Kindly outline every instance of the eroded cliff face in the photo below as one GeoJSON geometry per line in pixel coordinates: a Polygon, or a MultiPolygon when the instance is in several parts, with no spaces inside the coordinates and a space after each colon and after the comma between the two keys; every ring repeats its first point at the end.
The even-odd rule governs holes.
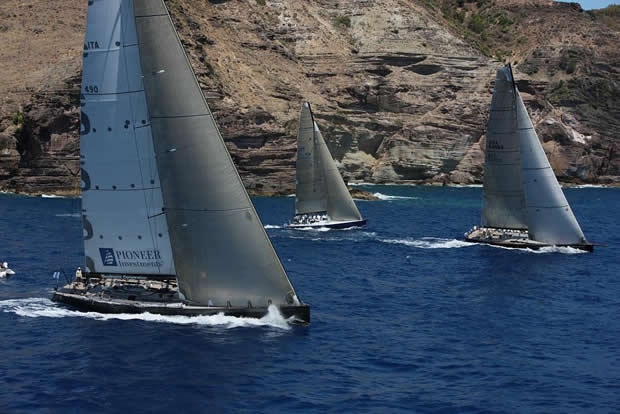
{"type": "MultiPolygon", "coordinates": [[[[577,7],[542,1],[508,1],[501,8],[490,2],[469,3],[454,1],[420,2],[408,0],[216,1],[171,0],[167,3],[198,78],[247,187],[255,193],[288,193],[294,189],[297,116],[302,102],[309,101],[329,147],[346,179],[370,182],[440,182],[468,183],[481,182],[485,128],[495,73],[505,60],[513,62],[518,85],[557,175],[564,181],[614,183],[620,175],[615,136],[619,120],[618,30],[614,14],[585,13],[577,7]]],[[[77,9],[71,0],[61,0],[41,7],[71,10],[72,26],[57,24],[57,33],[47,25],[46,42],[56,53],[38,55],[48,72],[47,83],[36,86],[38,77],[28,75],[27,66],[36,66],[32,59],[23,58],[24,77],[14,76],[0,89],[13,103],[1,105],[0,147],[0,182],[5,188],[18,189],[14,177],[41,177],[29,183],[32,192],[48,173],[35,165],[65,164],[49,173],[66,178],[59,188],[77,188],[78,152],[79,65],[86,5],[77,9]],[[24,118],[18,134],[15,118],[20,112],[24,118]],[[56,55],[68,56],[56,63],[56,55]]],[[[0,38],[17,35],[28,26],[26,17],[22,25],[15,24],[0,32],[0,38]]],[[[18,12],[29,13],[20,2],[10,0],[18,12]]],[[[19,60],[16,52],[7,59],[19,60]]]]}

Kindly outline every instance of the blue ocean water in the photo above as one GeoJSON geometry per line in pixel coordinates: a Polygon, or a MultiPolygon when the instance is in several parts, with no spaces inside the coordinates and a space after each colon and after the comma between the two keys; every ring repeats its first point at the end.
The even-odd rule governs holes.
{"type": "Polygon", "coordinates": [[[255,198],[256,207],[300,297],[313,306],[311,326],[291,326],[275,314],[255,323],[224,317],[193,318],[123,315],[109,316],[76,312],[48,301],[55,283],[50,274],[60,267],[70,272],[81,262],[82,250],[79,200],[0,195],[0,223],[3,239],[0,255],[18,274],[0,282],[0,413],[237,412],[313,412],[530,413],[617,412],[620,402],[620,266],[615,249],[620,243],[620,190],[593,188],[564,190],[588,239],[606,245],[589,254],[570,249],[548,249],[540,253],[463,243],[462,234],[480,220],[481,188],[367,186],[382,197],[381,201],[358,201],[358,206],[370,224],[359,230],[293,231],[283,227],[293,214],[294,198],[255,198]]]}

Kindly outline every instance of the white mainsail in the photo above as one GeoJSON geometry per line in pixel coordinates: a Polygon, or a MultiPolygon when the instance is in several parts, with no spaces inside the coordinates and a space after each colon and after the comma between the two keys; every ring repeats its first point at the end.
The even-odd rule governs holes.
{"type": "Polygon", "coordinates": [[[486,140],[483,189],[484,197],[482,215],[482,225],[486,227],[522,229],[527,229],[524,199],[521,178],[521,169],[519,139],[515,106],[514,90],[509,72],[502,69],[497,74],[488,123],[486,140]]]}
{"type": "Polygon", "coordinates": [[[219,306],[257,306],[298,304],[294,290],[274,250],[237,172],[178,37],[163,0],[134,0],[138,45],[155,151],[169,232],[180,290],[189,302],[219,306]]]}
{"type": "Polygon", "coordinates": [[[323,137],[313,117],[309,103],[303,103],[300,114],[300,123],[298,135],[297,183],[296,194],[296,214],[302,214],[326,211],[331,220],[342,221],[355,221],[363,219],[354,202],[340,174],[323,137]]]}
{"type": "Polygon", "coordinates": [[[81,147],[82,201],[86,271],[108,274],[173,275],[176,271],[172,255],[166,220],[162,212],[163,203],[142,79],[133,8],[131,1],[121,0],[89,1],[84,49],[81,99],[82,113],[81,147]]]}

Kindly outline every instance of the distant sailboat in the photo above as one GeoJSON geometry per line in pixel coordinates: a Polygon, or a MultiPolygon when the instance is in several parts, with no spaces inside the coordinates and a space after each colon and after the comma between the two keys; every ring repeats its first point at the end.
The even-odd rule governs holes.
{"type": "Polygon", "coordinates": [[[593,245],[587,242],[555,176],[514,82],[511,68],[509,64],[497,72],[487,131],[484,173],[482,225],[465,234],[467,241],[511,247],[538,249],[545,246],[568,246],[588,251],[593,251],[593,245]]]}
{"type": "Polygon", "coordinates": [[[341,176],[318,127],[315,121],[309,103],[304,103],[301,108],[297,141],[296,188],[296,208],[295,215],[288,227],[297,228],[317,227],[340,228],[346,228],[366,225],[366,220],[362,218],[341,176]]]}
{"type": "Polygon", "coordinates": [[[310,307],[299,300],[252,204],[228,152],[180,42],[163,0],[89,0],[83,61],[81,155],[85,269],[76,271],[76,280],[55,291],[53,300],[87,310],[106,312],[206,315],[221,313],[236,316],[263,317],[275,305],[284,316],[310,322],[310,307]]]}

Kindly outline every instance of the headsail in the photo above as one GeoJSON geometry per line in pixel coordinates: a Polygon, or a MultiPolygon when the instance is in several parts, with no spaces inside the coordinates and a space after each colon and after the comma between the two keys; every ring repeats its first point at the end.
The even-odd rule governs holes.
{"type": "Polygon", "coordinates": [[[520,145],[523,187],[525,196],[527,213],[528,231],[531,239],[551,244],[578,244],[586,242],[584,235],[565,197],[548,160],[518,91],[515,86],[516,96],[516,110],[520,140],[520,145]]]}
{"type": "Polygon", "coordinates": [[[86,271],[109,274],[174,275],[175,270],[165,217],[162,213],[163,203],[142,79],[133,8],[130,0],[95,0],[89,2],[84,49],[81,100],[81,155],[82,201],[86,271]]]}
{"type": "Polygon", "coordinates": [[[527,225],[521,177],[521,166],[519,140],[515,102],[515,93],[509,68],[501,68],[497,73],[487,130],[485,156],[483,193],[484,197],[482,216],[482,225],[488,227],[522,229],[527,229],[527,225]]]}
{"type": "Polygon", "coordinates": [[[250,302],[254,306],[266,306],[270,301],[276,305],[297,303],[293,288],[269,240],[232,161],[183,49],[163,0],[133,0],[140,56],[158,166],[165,209],[180,290],[189,301],[202,304],[245,306],[250,302]]]}
{"type": "Polygon", "coordinates": [[[327,211],[327,186],[320,155],[317,150],[317,142],[318,138],[312,112],[309,103],[303,103],[300,114],[297,141],[296,186],[296,214],[303,214],[327,211]]]}
{"type": "Polygon", "coordinates": [[[329,217],[333,220],[362,220],[361,215],[355,204],[331,155],[324,139],[316,123],[315,122],[314,127],[317,138],[317,145],[316,150],[321,161],[319,164],[322,166],[327,188],[327,210],[329,217]]]}
{"type": "Polygon", "coordinates": [[[317,124],[314,120],[309,103],[304,103],[301,108],[298,135],[296,205],[296,214],[301,214],[326,211],[330,219],[339,221],[350,220],[354,221],[362,219],[360,214],[340,174],[317,124]]]}

